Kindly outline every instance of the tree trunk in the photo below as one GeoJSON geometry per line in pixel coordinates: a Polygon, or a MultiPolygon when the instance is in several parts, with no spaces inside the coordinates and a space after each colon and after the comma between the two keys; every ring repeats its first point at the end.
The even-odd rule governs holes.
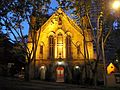
{"type": "Polygon", "coordinates": [[[30,64],[28,63],[26,63],[25,68],[25,78],[24,76],[25,80],[26,81],[30,81],[30,64]]]}

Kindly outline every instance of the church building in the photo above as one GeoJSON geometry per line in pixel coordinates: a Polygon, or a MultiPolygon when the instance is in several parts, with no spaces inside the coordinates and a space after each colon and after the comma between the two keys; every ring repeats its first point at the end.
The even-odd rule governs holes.
{"type": "MultiPolygon", "coordinates": [[[[36,35],[37,38],[39,34],[40,34],[37,48],[35,57],[35,61],[33,61],[33,62],[34,69],[32,70],[35,76],[41,80],[46,80],[58,82],[66,82],[79,80],[80,81],[85,76],[84,69],[84,65],[89,61],[91,62],[95,60],[95,56],[93,46],[93,42],[90,28],[86,17],[83,20],[84,27],[82,28],[79,27],[74,21],[69,18],[61,8],[59,8],[45,23],[41,26],[37,32],[40,33],[36,35]]],[[[28,47],[31,47],[32,43],[28,43],[28,47]]],[[[30,38],[30,35],[28,35],[29,37],[27,38],[30,38]]]]}

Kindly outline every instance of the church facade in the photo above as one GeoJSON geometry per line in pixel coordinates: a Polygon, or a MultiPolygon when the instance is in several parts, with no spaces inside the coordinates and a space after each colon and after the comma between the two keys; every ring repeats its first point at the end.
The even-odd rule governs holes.
{"type": "MultiPolygon", "coordinates": [[[[93,42],[90,30],[90,28],[84,28],[84,30],[79,27],[76,23],[67,16],[61,8],[59,8],[39,29],[40,35],[36,52],[35,61],[33,61],[34,68],[33,72],[35,72],[35,74],[34,75],[41,80],[48,80],[58,82],[69,82],[71,79],[72,81],[79,80],[80,82],[85,75],[84,70],[84,66],[88,59],[92,62],[93,60],[94,62],[95,58],[93,46],[93,42]]],[[[28,43],[28,47],[29,46],[33,44],[28,43]]],[[[82,22],[86,24],[84,25],[87,25],[85,21],[82,22]]]]}

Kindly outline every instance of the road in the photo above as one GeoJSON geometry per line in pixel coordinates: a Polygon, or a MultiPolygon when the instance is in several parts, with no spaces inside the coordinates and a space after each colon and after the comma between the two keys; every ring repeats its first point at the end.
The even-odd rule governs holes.
{"type": "Polygon", "coordinates": [[[36,80],[31,80],[30,82],[26,82],[22,80],[20,80],[13,78],[0,77],[0,90],[105,90],[101,88],[88,87],[80,86],[81,85],[66,84],[62,83],[48,82],[36,80]]]}

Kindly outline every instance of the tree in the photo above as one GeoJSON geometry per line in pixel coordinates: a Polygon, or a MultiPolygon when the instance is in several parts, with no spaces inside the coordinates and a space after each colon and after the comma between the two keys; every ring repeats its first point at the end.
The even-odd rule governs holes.
{"type": "Polygon", "coordinates": [[[0,68],[0,74],[6,76],[7,74],[7,64],[11,62],[13,62],[12,55],[11,51],[12,51],[14,43],[13,45],[13,43],[9,41],[9,39],[8,35],[3,33],[4,32],[0,32],[0,66],[1,70],[0,68]]]}
{"type": "Polygon", "coordinates": [[[0,62],[4,64],[5,64],[11,61],[12,59],[11,55],[12,55],[10,51],[10,49],[11,51],[13,47],[13,43],[9,41],[9,38],[7,34],[4,34],[3,32],[1,33],[0,34],[0,47],[1,51],[0,49],[1,54],[0,55],[1,61],[0,62]]]}
{"type": "MultiPolygon", "coordinates": [[[[97,77],[96,79],[98,65],[101,59],[101,56],[104,62],[104,66],[105,64],[105,56],[104,49],[106,45],[106,42],[112,30],[112,27],[113,19],[114,19],[112,15],[112,19],[113,18],[112,20],[111,17],[109,8],[107,4],[108,4],[110,3],[107,3],[111,1],[95,0],[73,0],[75,1],[71,0],[57,0],[59,5],[60,6],[64,8],[65,10],[72,9],[73,13],[72,14],[73,17],[81,28],[82,28],[83,32],[81,33],[83,33],[84,41],[84,52],[85,70],[87,82],[88,80],[87,78],[90,78],[89,73],[87,73],[88,70],[91,71],[92,72],[92,76],[91,80],[94,80],[94,85],[96,85],[96,81],[97,77]],[[96,60],[94,62],[94,66],[93,68],[93,63],[89,60],[89,56],[88,54],[86,38],[85,33],[87,29],[90,29],[91,31],[92,36],[93,38],[92,37],[95,46],[96,54],[96,60]],[[83,22],[85,18],[87,18],[85,19],[89,21],[85,21],[89,23],[88,24],[83,22]],[[94,12],[91,11],[95,8],[96,11],[94,12]],[[92,19],[96,19],[96,20],[95,24],[93,21],[95,21],[92,19]],[[90,66],[90,68],[88,69],[87,66],[90,66]],[[107,27],[107,32],[106,29],[106,25],[107,27]],[[109,16],[110,18],[108,18],[109,16]]],[[[106,71],[105,66],[104,67],[104,71],[106,71]]]]}
{"type": "Polygon", "coordinates": [[[43,19],[43,14],[46,14],[48,10],[48,8],[50,4],[50,0],[5,0],[7,1],[2,0],[2,3],[0,5],[0,17],[1,23],[0,21],[0,26],[4,32],[5,31],[8,35],[11,35],[15,38],[11,39],[14,42],[19,42],[19,39],[17,38],[18,36],[21,40],[21,44],[19,44],[20,47],[23,51],[26,56],[25,66],[26,68],[25,74],[25,78],[26,80],[30,80],[30,66],[33,60],[35,60],[35,54],[38,42],[40,35],[40,31],[38,37],[39,38],[35,38],[38,27],[42,25],[44,20],[43,19]],[[24,25],[21,23],[26,22],[29,26],[30,30],[29,32],[31,36],[31,40],[32,48],[31,50],[29,49],[26,41],[24,37],[23,28],[24,30],[24,25]],[[32,32],[34,33],[31,33],[32,32]]]}

